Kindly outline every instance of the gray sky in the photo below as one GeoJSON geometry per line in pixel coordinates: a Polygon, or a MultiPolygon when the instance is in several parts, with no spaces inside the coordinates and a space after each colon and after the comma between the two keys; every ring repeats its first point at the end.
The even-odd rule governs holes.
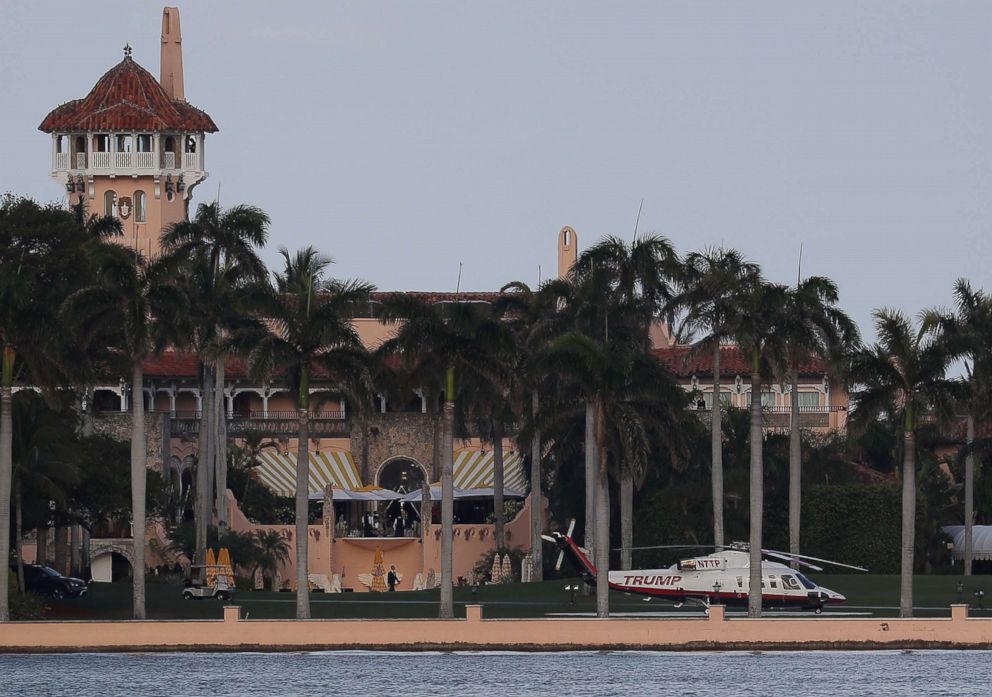
{"type": "MultiPolygon", "coordinates": [[[[630,237],[640,199],[645,199],[640,230],[667,235],[682,252],[722,243],[741,249],[776,281],[793,282],[800,242],[805,246],[803,273],[829,275],[840,284],[843,303],[869,336],[871,308],[890,305],[914,313],[926,306],[949,303],[951,284],[960,275],[990,289],[990,163],[992,2],[845,2],[445,3],[211,2],[181,3],[186,97],[213,117],[222,130],[209,138],[205,151],[210,178],[196,191],[196,202],[220,195],[223,206],[247,201],[266,209],[273,221],[267,261],[275,264],[277,247],[313,244],[336,259],[338,276],[361,276],[385,290],[454,290],[459,261],[464,262],[462,290],[489,290],[515,279],[535,283],[541,264],[545,278],[554,273],[556,233],[563,224],[573,225],[583,246],[607,233],[630,237]]],[[[0,188],[48,201],[64,195],[49,179],[50,139],[35,129],[49,109],[84,95],[131,43],[138,62],[158,76],[161,2],[55,2],[7,0],[0,5],[0,121],[4,135],[0,188]]]]}

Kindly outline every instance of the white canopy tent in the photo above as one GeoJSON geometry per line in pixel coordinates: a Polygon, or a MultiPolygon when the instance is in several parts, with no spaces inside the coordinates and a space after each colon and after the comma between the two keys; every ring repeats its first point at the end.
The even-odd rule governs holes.
{"type": "MultiPolygon", "coordinates": [[[[348,501],[360,501],[387,502],[401,499],[402,495],[390,490],[377,487],[366,487],[359,489],[346,489],[334,487],[333,491],[333,501],[337,502],[348,501]]],[[[322,500],[324,495],[322,491],[310,494],[309,500],[322,500]]]]}
{"type": "MultiPolygon", "coordinates": [[[[453,489],[453,500],[482,499],[493,498],[494,494],[493,487],[465,489],[455,486],[453,489]]],[[[415,490],[402,497],[401,501],[414,503],[422,501],[422,490],[415,490]]],[[[433,501],[441,501],[441,485],[435,482],[430,489],[430,499],[433,501]]],[[[504,489],[504,498],[525,498],[525,495],[513,489],[504,489]]]]}
{"type": "MultiPolygon", "coordinates": [[[[992,560],[992,525],[973,525],[973,560],[992,560]]],[[[954,546],[952,552],[953,559],[957,561],[963,561],[965,550],[965,525],[960,525],[942,526],[942,531],[952,538],[954,546]]]]}

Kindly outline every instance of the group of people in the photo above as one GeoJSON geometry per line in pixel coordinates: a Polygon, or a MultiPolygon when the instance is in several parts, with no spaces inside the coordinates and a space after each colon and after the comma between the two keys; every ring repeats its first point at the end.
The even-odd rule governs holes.
{"type": "MultiPolygon", "coordinates": [[[[419,522],[411,517],[405,509],[396,514],[391,516],[375,511],[370,510],[363,513],[361,517],[361,537],[405,537],[411,534],[415,535],[419,533],[419,522]]],[[[338,519],[338,532],[343,533],[348,529],[343,514],[338,519]]]]}

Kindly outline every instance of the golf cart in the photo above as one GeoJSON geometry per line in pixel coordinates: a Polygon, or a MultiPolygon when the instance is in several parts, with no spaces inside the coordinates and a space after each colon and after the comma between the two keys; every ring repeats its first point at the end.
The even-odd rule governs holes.
{"type": "MultiPolygon", "coordinates": [[[[196,574],[191,584],[183,589],[182,595],[183,599],[188,600],[210,598],[215,598],[222,601],[229,601],[234,597],[235,587],[226,575],[220,574],[216,575],[211,582],[205,583],[201,582],[198,574],[196,574]]],[[[203,568],[203,566],[190,566],[191,573],[203,568]]]]}

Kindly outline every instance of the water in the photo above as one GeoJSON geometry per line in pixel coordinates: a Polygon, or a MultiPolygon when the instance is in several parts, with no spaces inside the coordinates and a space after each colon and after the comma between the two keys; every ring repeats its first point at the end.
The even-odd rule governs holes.
{"type": "Polygon", "coordinates": [[[675,695],[693,697],[752,695],[786,695],[797,697],[852,695],[992,695],[991,651],[876,651],[868,652],[741,652],[719,653],[590,652],[553,653],[469,652],[453,653],[315,652],[301,653],[0,655],[0,695],[70,695],[74,697],[125,695],[132,697],[170,695],[220,697],[248,695],[324,696],[329,695],[401,695],[408,697],[423,695],[568,695],[675,695]]]}

